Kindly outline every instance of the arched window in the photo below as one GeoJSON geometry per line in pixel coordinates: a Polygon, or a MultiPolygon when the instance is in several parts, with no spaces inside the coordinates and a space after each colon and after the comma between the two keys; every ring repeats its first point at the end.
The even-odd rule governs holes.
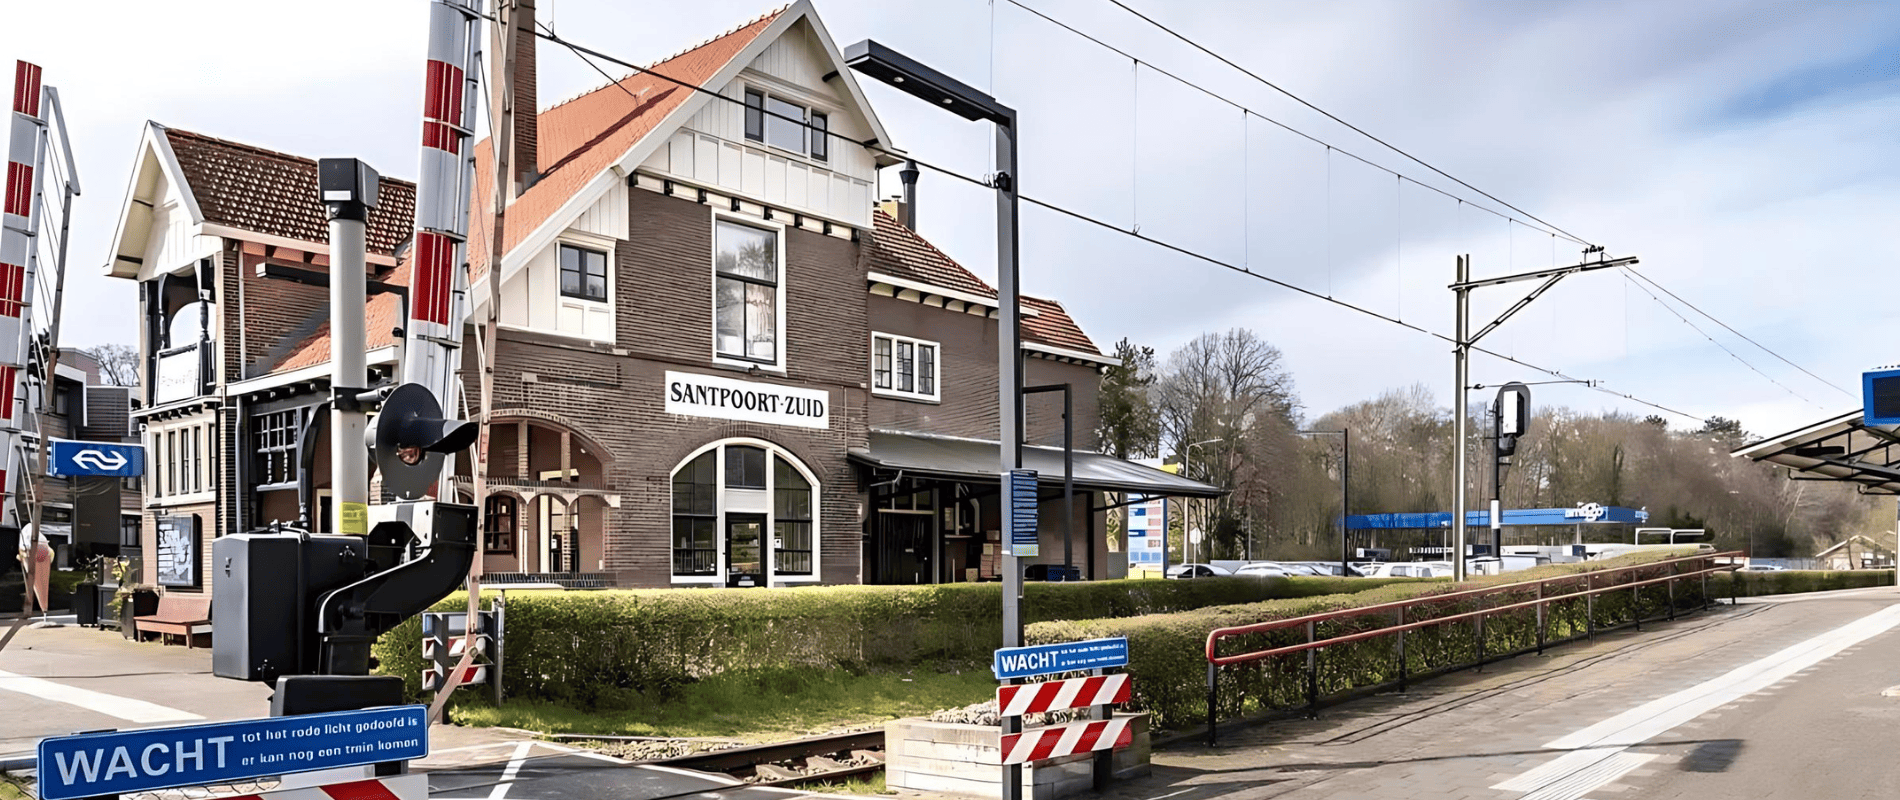
{"type": "Polygon", "coordinates": [[[769,443],[746,439],[714,443],[689,457],[672,474],[672,507],[673,575],[675,583],[723,583],[730,586],[758,586],[781,582],[807,582],[817,579],[818,527],[815,511],[817,486],[814,476],[791,454],[769,443]]]}

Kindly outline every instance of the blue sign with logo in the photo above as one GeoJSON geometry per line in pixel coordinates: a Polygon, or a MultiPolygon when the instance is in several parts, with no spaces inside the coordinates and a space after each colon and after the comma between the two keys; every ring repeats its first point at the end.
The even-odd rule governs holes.
{"type": "Polygon", "coordinates": [[[144,447],[139,444],[110,443],[51,439],[47,474],[57,477],[88,476],[135,477],[143,475],[145,463],[144,447]]]}
{"type": "Polygon", "coordinates": [[[1006,499],[1004,510],[1004,528],[1011,555],[1020,558],[1039,556],[1037,471],[1017,468],[1003,475],[1003,494],[1006,499]]]}
{"type": "Polygon", "coordinates": [[[998,679],[1023,678],[1056,673],[1126,666],[1129,659],[1127,638],[1116,637],[1068,643],[997,649],[994,656],[993,671],[998,679]]]}
{"type": "Polygon", "coordinates": [[[417,705],[353,711],[244,720],[198,725],[55,737],[42,740],[38,747],[38,787],[41,800],[66,800],[244,780],[294,773],[427,757],[428,751],[427,708],[417,705]]]}

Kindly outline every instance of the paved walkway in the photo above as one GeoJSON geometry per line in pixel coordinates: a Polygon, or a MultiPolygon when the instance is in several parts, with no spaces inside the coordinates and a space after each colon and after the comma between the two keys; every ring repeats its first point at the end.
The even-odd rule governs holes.
{"type": "MultiPolygon", "coordinates": [[[[271,688],[265,684],[220,678],[211,674],[211,649],[128,641],[117,632],[68,625],[60,628],[23,629],[0,655],[0,757],[33,751],[40,738],[88,731],[268,716],[271,688]]],[[[508,759],[508,749],[473,746],[521,740],[527,736],[507,731],[438,725],[431,728],[432,765],[454,766],[508,759]]]]}
{"type": "Polygon", "coordinates": [[[1108,797],[1195,800],[1202,798],[1444,798],[1448,800],[1576,800],[1583,797],[1882,798],[1900,797],[1900,770],[1888,751],[1900,721],[1900,698],[1882,697],[1882,690],[1900,682],[1900,591],[1882,588],[1757,601],[1579,643],[1415,685],[1409,692],[1376,696],[1324,711],[1318,718],[1276,722],[1224,735],[1218,747],[1186,742],[1155,753],[1153,777],[1119,784],[1108,797]]]}

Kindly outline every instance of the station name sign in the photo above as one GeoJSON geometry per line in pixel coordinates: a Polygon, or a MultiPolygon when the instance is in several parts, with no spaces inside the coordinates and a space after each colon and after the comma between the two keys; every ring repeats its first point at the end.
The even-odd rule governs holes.
{"type": "Polygon", "coordinates": [[[47,738],[38,745],[38,783],[41,800],[65,800],[230,782],[295,773],[426,757],[428,753],[427,707],[417,705],[293,716],[47,738]]]}
{"type": "Polygon", "coordinates": [[[803,388],[699,374],[667,371],[665,375],[665,412],[673,414],[820,429],[829,428],[829,391],[803,388]]]}

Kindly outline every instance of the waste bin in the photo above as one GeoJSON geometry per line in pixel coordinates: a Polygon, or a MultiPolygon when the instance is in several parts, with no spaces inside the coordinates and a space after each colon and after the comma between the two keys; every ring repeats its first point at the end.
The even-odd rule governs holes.
{"type": "Polygon", "coordinates": [[[97,584],[90,582],[83,582],[78,584],[72,597],[72,604],[77,624],[81,626],[98,626],[99,608],[99,594],[97,590],[97,584]]]}

